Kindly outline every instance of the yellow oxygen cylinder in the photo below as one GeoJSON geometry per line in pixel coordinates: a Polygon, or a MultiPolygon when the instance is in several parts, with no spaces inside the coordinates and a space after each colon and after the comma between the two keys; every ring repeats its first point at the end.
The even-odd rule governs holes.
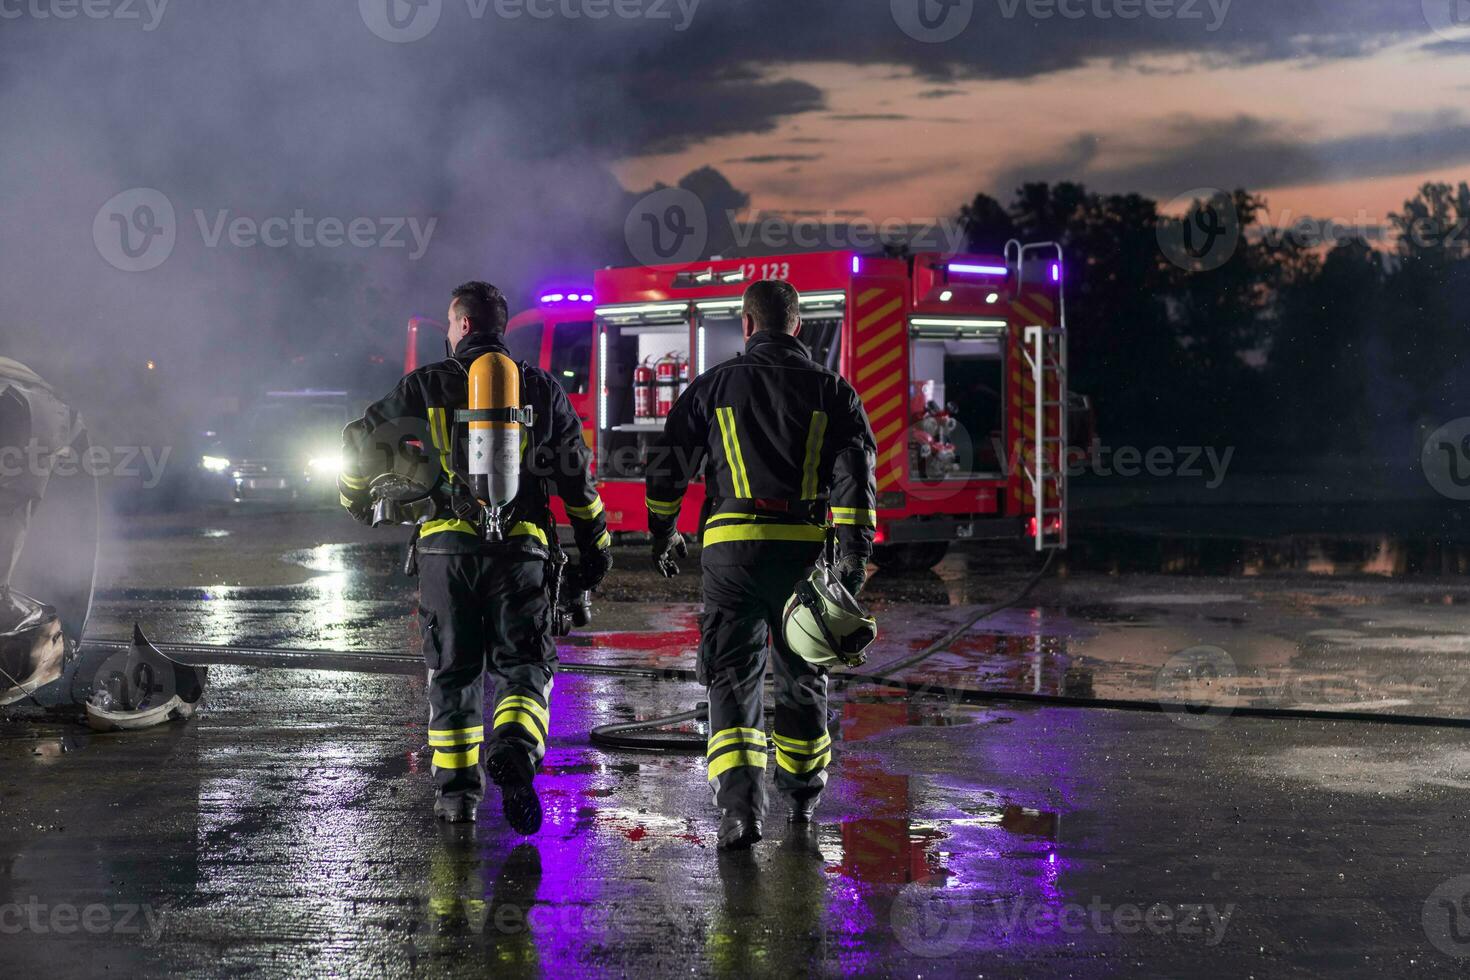
{"type": "MultiPolygon", "coordinates": [[[[521,426],[508,418],[504,421],[469,421],[468,463],[472,494],[487,509],[493,536],[498,537],[500,511],[516,497],[519,487],[521,426]]],[[[469,407],[471,411],[513,410],[520,408],[520,379],[517,364],[501,353],[488,353],[474,360],[469,373],[469,407]]]]}

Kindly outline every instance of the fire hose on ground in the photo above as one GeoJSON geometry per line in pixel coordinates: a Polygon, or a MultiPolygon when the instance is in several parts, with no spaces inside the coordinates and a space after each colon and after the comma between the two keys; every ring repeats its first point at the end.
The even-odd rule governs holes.
{"type": "MultiPolygon", "coordinates": [[[[1017,592],[1000,602],[986,606],[918,652],[888,662],[868,672],[836,671],[830,676],[837,691],[860,685],[886,688],[910,696],[942,694],[952,702],[973,705],[1029,705],[1151,713],[1203,715],[1213,711],[1243,718],[1341,722],[1470,730],[1470,719],[1396,713],[1245,705],[1224,707],[1214,703],[1110,698],[946,687],[896,678],[894,674],[942,653],[984,620],[1022,602],[1049,572],[1055,552],[1017,592]]],[[[420,677],[424,668],[420,657],[403,654],[180,643],[155,643],[159,649],[187,663],[200,666],[226,665],[259,668],[335,670],[420,677]]],[[[692,709],[666,716],[597,726],[588,733],[592,744],[606,749],[704,753],[705,737],[686,731],[668,731],[669,727],[707,719],[707,704],[702,702],[692,709]]],[[[571,674],[698,682],[694,669],[615,666],[563,661],[559,669],[571,674]]],[[[125,648],[127,641],[87,640],[88,645],[125,648]]]]}

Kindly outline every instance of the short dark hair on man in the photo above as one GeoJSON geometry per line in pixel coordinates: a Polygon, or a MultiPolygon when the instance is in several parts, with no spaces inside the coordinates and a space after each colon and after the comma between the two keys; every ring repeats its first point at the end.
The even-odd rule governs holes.
{"type": "Polygon", "coordinates": [[[757,329],[786,334],[792,334],[800,324],[799,305],[799,293],[789,282],[776,280],[761,280],[751,284],[744,293],[743,314],[753,316],[757,329]]]}
{"type": "Polygon", "coordinates": [[[483,281],[473,281],[462,284],[452,291],[453,304],[460,314],[469,317],[472,335],[499,335],[504,333],[508,320],[508,305],[504,296],[497,287],[483,281]]]}

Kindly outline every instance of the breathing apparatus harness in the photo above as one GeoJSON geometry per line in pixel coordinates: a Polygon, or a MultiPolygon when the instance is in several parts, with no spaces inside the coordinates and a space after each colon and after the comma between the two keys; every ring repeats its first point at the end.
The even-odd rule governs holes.
{"type": "MultiPolygon", "coordinates": [[[[536,460],[535,411],[531,405],[486,407],[476,405],[476,371],[487,357],[515,365],[515,384],[506,386],[517,402],[527,367],[526,362],[512,362],[502,354],[482,354],[469,369],[457,358],[453,362],[470,377],[471,407],[455,409],[443,464],[449,478],[447,506],[454,518],[475,526],[479,540],[492,547],[506,542],[506,525],[511,515],[530,517],[530,522],[541,531],[546,543],[546,580],[555,636],[565,636],[574,628],[591,623],[590,593],[585,590],[565,592],[567,559],[549,505],[552,484],[548,475],[540,477],[542,505],[536,515],[516,514],[520,474],[527,460],[536,460]],[[473,459],[468,473],[455,464],[455,448],[465,444],[468,459],[472,448],[483,457],[488,451],[472,432],[487,425],[513,426],[518,436],[513,492],[500,487],[502,500],[492,500],[490,463],[473,459]]],[[[404,567],[405,574],[415,576],[421,527],[437,513],[439,496],[433,488],[427,488],[396,474],[383,474],[370,485],[374,506],[373,525],[402,524],[413,526],[404,567]]],[[[505,364],[494,365],[504,372],[505,364]]]]}

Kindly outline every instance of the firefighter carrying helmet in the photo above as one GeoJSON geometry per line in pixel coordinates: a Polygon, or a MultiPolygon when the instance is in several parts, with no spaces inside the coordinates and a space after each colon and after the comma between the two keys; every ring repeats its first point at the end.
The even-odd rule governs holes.
{"type": "Polygon", "coordinates": [[[835,663],[850,667],[861,666],[866,660],[866,649],[877,637],[877,622],[823,562],[818,564],[812,575],[798,583],[794,594],[786,605],[782,620],[782,631],[787,647],[799,657],[817,667],[829,667],[835,663]]]}

